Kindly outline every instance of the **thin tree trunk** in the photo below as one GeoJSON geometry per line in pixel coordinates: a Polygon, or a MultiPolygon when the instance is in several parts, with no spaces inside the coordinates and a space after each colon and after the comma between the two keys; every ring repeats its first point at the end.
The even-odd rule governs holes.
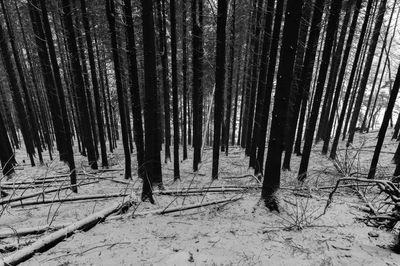
{"type": "Polygon", "coordinates": [[[130,152],[128,131],[127,124],[126,112],[125,108],[126,108],[124,101],[124,90],[122,82],[121,68],[120,59],[118,52],[118,47],[116,29],[116,23],[115,21],[116,15],[114,3],[114,0],[106,0],[106,9],[109,27],[109,29],[111,36],[111,42],[112,50],[114,65],[114,71],[117,90],[118,103],[121,125],[122,137],[123,145],[125,160],[125,179],[129,179],[132,177],[131,170],[131,157],[130,152]]]}

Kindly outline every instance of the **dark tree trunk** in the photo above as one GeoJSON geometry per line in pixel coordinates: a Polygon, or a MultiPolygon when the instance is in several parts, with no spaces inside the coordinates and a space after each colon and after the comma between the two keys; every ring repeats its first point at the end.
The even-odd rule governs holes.
{"type": "MultiPolygon", "coordinates": [[[[322,154],[326,155],[328,151],[330,137],[336,113],[336,111],[341,91],[341,86],[337,91],[336,82],[336,77],[338,73],[340,65],[344,63],[344,66],[346,66],[347,62],[342,62],[342,54],[345,42],[345,38],[347,33],[348,24],[350,21],[350,16],[354,5],[350,2],[348,2],[344,8],[345,13],[346,12],[344,20],[341,29],[338,45],[334,54],[331,67],[328,86],[328,91],[330,91],[330,101],[325,108],[324,115],[321,114],[318,130],[320,132],[320,136],[324,141],[322,150],[322,154]]],[[[317,135],[316,141],[318,140],[318,133],[317,135]]],[[[355,34],[352,32],[351,36],[355,34]]],[[[346,58],[347,61],[348,54],[346,58]]]]}
{"type": "Polygon", "coordinates": [[[129,142],[126,113],[124,99],[124,94],[122,80],[120,58],[118,52],[118,47],[116,31],[116,23],[115,21],[116,15],[114,3],[114,0],[106,0],[106,9],[109,26],[109,30],[111,35],[111,43],[113,55],[115,77],[117,90],[118,104],[121,124],[122,138],[124,151],[125,161],[125,179],[129,179],[132,177],[131,172],[131,160],[129,142]]]}
{"type": "Polygon", "coordinates": [[[324,85],[330,60],[331,53],[335,35],[338,25],[340,17],[340,13],[342,4],[342,0],[333,0],[331,3],[330,11],[327,28],[325,42],[322,56],[322,60],[319,71],[318,76],[317,86],[315,90],[315,93],[309,121],[307,125],[303,150],[298,176],[299,181],[303,181],[307,177],[307,173],[309,160],[313,141],[314,133],[318,117],[321,100],[324,89],[324,85]]]}
{"type": "MultiPolygon", "coordinates": [[[[374,77],[373,84],[369,97],[364,116],[360,131],[363,132],[368,131],[367,124],[367,120],[369,113],[376,85],[380,68],[384,53],[386,49],[386,45],[388,36],[391,26],[392,19],[395,11],[396,9],[396,3],[394,3],[391,12],[390,16],[385,35],[383,40],[381,52],[379,58],[377,65],[376,70],[374,77]]],[[[397,15],[396,22],[394,27],[396,30],[398,16],[397,15]]]]}
{"type": "Polygon", "coordinates": [[[212,179],[218,179],[219,161],[219,152],[221,137],[221,124],[223,117],[223,94],[225,87],[225,54],[226,32],[225,28],[227,19],[227,11],[228,5],[227,0],[218,0],[218,7],[217,30],[216,53],[216,58],[215,83],[215,90],[214,113],[214,128],[213,151],[212,175],[212,179]]]}
{"type": "Polygon", "coordinates": [[[253,128],[251,140],[251,146],[249,152],[250,159],[249,163],[249,167],[253,167],[258,174],[260,166],[257,162],[256,157],[256,153],[260,140],[260,128],[263,119],[268,119],[268,117],[263,117],[263,112],[266,89],[268,65],[268,61],[271,41],[271,35],[273,18],[274,8],[274,1],[270,0],[267,3],[265,19],[264,34],[262,48],[260,67],[258,76],[257,97],[255,112],[254,126],[253,128]]]}
{"type": "Polygon", "coordinates": [[[231,6],[232,10],[230,30],[229,56],[229,62],[227,82],[226,95],[227,103],[226,101],[225,118],[224,127],[222,139],[223,139],[222,147],[224,147],[226,156],[228,155],[229,137],[230,128],[231,120],[232,97],[233,77],[234,67],[235,45],[235,27],[236,5],[236,0],[233,0],[231,6]]]}
{"type": "Polygon", "coordinates": [[[13,102],[15,103],[16,110],[19,123],[27,152],[29,156],[32,166],[36,166],[33,158],[35,154],[34,146],[32,140],[32,133],[26,110],[23,101],[22,97],[18,83],[17,77],[13,67],[11,54],[9,50],[7,41],[5,33],[0,22],[0,45],[1,55],[4,67],[7,74],[7,79],[8,79],[12,95],[13,102]]]}
{"type": "MultiPolygon", "coordinates": [[[[330,112],[333,102],[337,102],[340,94],[340,89],[339,91],[335,90],[336,78],[341,63],[342,55],[343,50],[345,42],[345,38],[347,34],[348,23],[350,22],[350,17],[352,10],[352,2],[348,1],[344,7],[344,11],[346,12],[341,28],[339,39],[337,43],[337,46],[333,55],[332,61],[327,87],[327,91],[325,97],[326,102],[322,108],[322,109],[315,141],[324,140],[324,146],[323,144],[322,154],[327,154],[328,147],[329,146],[325,145],[329,143],[325,141],[328,138],[327,133],[327,129],[329,122],[330,112]]],[[[333,124],[333,120],[331,126],[331,128],[333,124]]],[[[332,118],[334,119],[334,115],[332,118]]]]}
{"type": "Polygon", "coordinates": [[[309,98],[311,103],[311,98],[309,97],[312,77],[318,45],[318,40],[320,35],[321,29],[321,24],[323,12],[323,7],[326,0],[316,0],[314,6],[313,15],[311,23],[310,34],[308,41],[307,41],[305,58],[304,59],[299,88],[299,94],[301,98],[301,108],[299,116],[299,121],[297,127],[298,128],[296,138],[294,151],[297,155],[301,155],[301,142],[303,129],[306,113],[306,109],[309,98]]]}
{"type": "Polygon", "coordinates": [[[36,145],[37,151],[39,158],[40,164],[43,164],[42,150],[37,121],[31,98],[32,97],[28,90],[26,82],[25,76],[21,62],[16,44],[13,30],[11,26],[5,5],[3,0],[1,0],[1,4],[8,32],[9,39],[11,46],[14,58],[15,64],[19,77],[20,85],[22,89],[23,94],[27,110],[28,120],[31,124],[31,131],[34,143],[36,145]]]}
{"type": "MultiPolygon", "coordinates": [[[[333,129],[333,124],[336,114],[337,108],[338,110],[339,95],[342,89],[343,80],[344,78],[348,60],[352,46],[353,42],[354,34],[357,26],[357,22],[359,14],[361,8],[362,0],[357,0],[351,24],[349,34],[346,45],[345,51],[343,57],[341,67],[338,76],[338,78],[335,90],[336,92],[335,98],[334,98],[327,128],[326,137],[323,148],[327,153],[328,149],[329,143],[331,136],[331,132],[333,129]]],[[[338,121],[337,127],[339,134],[335,135],[330,154],[330,158],[333,159],[336,157],[336,152],[339,139],[340,135],[341,128],[345,112],[342,111],[338,121]]],[[[350,93],[350,88],[345,93],[344,99],[343,100],[342,109],[346,111],[346,108],[350,93]]]]}
{"type": "Polygon", "coordinates": [[[165,142],[165,160],[164,158],[165,163],[171,160],[170,146],[171,142],[170,117],[170,88],[168,75],[169,71],[168,62],[168,54],[166,34],[166,27],[165,0],[157,0],[158,23],[159,37],[159,50],[161,58],[162,74],[163,95],[164,105],[165,142]]]}
{"type": "Polygon", "coordinates": [[[284,140],[282,130],[286,123],[286,118],[289,100],[290,87],[293,77],[294,64],[298,40],[298,35],[302,13],[303,0],[288,0],[285,16],[285,22],[283,27],[282,46],[277,78],[276,93],[275,93],[270,135],[268,147],[267,158],[265,165],[265,171],[261,196],[265,202],[266,206],[271,210],[278,210],[277,204],[274,198],[274,194],[280,186],[281,160],[284,144],[284,140]]]}
{"type": "Polygon", "coordinates": [[[183,160],[186,160],[188,158],[187,151],[187,141],[188,143],[187,137],[188,133],[187,130],[188,118],[187,120],[188,112],[188,100],[187,71],[187,64],[188,66],[187,57],[187,36],[186,15],[187,11],[186,4],[186,0],[182,0],[182,56],[182,83],[183,105],[183,124],[182,128],[183,136],[183,160]]]}
{"type": "Polygon", "coordinates": [[[202,40],[202,30],[201,5],[203,4],[202,0],[193,0],[192,3],[191,13],[192,19],[192,49],[193,53],[192,64],[193,65],[192,69],[193,75],[192,73],[193,82],[192,93],[193,101],[192,99],[193,125],[193,145],[194,149],[193,162],[193,171],[198,171],[198,165],[201,160],[202,134],[202,120],[203,102],[202,79],[202,51],[203,47],[202,40]]]}
{"type": "Polygon", "coordinates": [[[97,161],[92,134],[91,135],[92,131],[90,127],[90,124],[86,123],[90,119],[86,96],[84,89],[84,81],[82,75],[82,71],[79,59],[78,47],[77,47],[72,17],[71,10],[71,5],[69,0],[62,0],[63,19],[64,23],[66,38],[67,36],[68,50],[70,54],[72,72],[73,76],[73,84],[75,85],[75,89],[78,95],[78,101],[81,108],[80,112],[83,112],[79,115],[83,120],[83,130],[84,130],[83,135],[85,146],[87,150],[89,164],[92,169],[98,169],[97,161]]]}
{"type": "Polygon", "coordinates": [[[178,98],[178,88],[177,65],[177,47],[176,24],[176,17],[175,0],[170,0],[170,11],[171,33],[171,55],[172,77],[172,81],[173,103],[173,128],[174,140],[173,138],[174,144],[174,180],[180,179],[179,162],[179,121],[178,98]]]}
{"type": "MultiPolygon", "coordinates": [[[[0,156],[0,160],[2,168],[2,172],[4,176],[9,176],[15,172],[14,167],[16,163],[14,152],[12,149],[10,141],[8,137],[7,132],[3,118],[1,114],[0,115],[0,151],[1,149],[0,156]]],[[[11,120],[11,117],[7,118],[11,120]]],[[[0,190],[1,192],[1,187],[0,190]]]]}
{"type": "Polygon", "coordinates": [[[102,167],[108,167],[107,152],[106,153],[105,135],[103,125],[103,117],[101,111],[100,98],[99,87],[96,70],[95,61],[93,50],[92,37],[91,39],[90,25],[88,15],[86,9],[86,5],[85,0],[80,0],[81,4],[82,16],[83,25],[85,30],[85,34],[87,46],[90,67],[91,79],[93,88],[96,116],[99,134],[99,138],[101,153],[102,163],[102,167]]]}
{"type": "Polygon", "coordinates": [[[369,77],[374,57],[377,44],[379,39],[381,26],[382,26],[386,7],[387,0],[382,0],[379,9],[378,14],[374,28],[368,53],[362,77],[355,104],[350,125],[349,131],[349,135],[347,145],[348,146],[353,142],[355,131],[362,103],[369,77]]]}
{"type": "Polygon", "coordinates": [[[299,34],[298,47],[296,54],[296,56],[293,80],[291,86],[291,92],[289,100],[289,105],[287,117],[287,121],[285,129],[285,154],[282,166],[282,170],[290,170],[290,164],[293,147],[295,136],[298,117],[301,105],[302,91],[299,86],[300,84],[301,73],[303,68],[303,64],[305,53],[309,26],[312,9],[312,1],[308,1],[303,5],[302,18],[301,26],[299,34]]]}
{"type": "Polygon", "coordinates": [[[140,99],[140,95],[139,82],[137,60],[136,56],[135,37],[134,26],[132,14],[131,0],[124,0],[125,5],[124,8],[125,13],[125,17],[127,24],[126,28],[127,36],[127,52],[130,71],[129,70],[130,83],[130,87],[132,107],[133,122],[134,130],[134,135],[136,147],[138,166],[138,171],[139,177],[144,178],[144,151],[143,132],[142,111],[140,99]]]}
{"type": "MultiPolygon", "coordinates": [[[[388,125],[390,120],[392,116],[393,109],[397,98],[400,86],[400,67],[399,67],[393,87],[391,91],[389,101],[382,122],[381,127],[378,134],[378,139],[373,156],[370,167],[368,175],[368,179],[374,179],[378,163],[380,153],[385,137],[388,125]]],[[[394,175],[394,176],[398,176],[398,163],[394,175]]],[[[381,3],[386,5],[385,0],[381,3]]]]}
{"type": "Polygon", "coordinates": [[[250,84],[250,97],[248,102],[248,109],[246,113],[247,115],[247,127],[243,130],[246,130],[246,149],[245,151],[246,155],[250,155],[251,146],[252,142],[253,130],[254,117],[254,113],[256,102],[256,97],[258,80],[259,68],[259,49],[260,45],[259,44],[262,18],[263,0],[258,0],[256,11],[256,17],[254,34],[252,36],[251,44],[251,48],[253,51],[253,55],[252,64],[249,70],[250,76],[249,82],[250,84]]]}
{"type": "Polygon", "coordinates": [[[155,203],[152,194],[151,184],[162,182],[161,163],[159,144],[161,142],[158,128],[160,121],[156,106],[157,104],[157,87],[156,64],[155,37],[155,33],[153,17],[153,10],[152,1],[145,0],[141,0],[142,9],[144,60],[145,90],[144,120],[146,136],[145,141],[145,165],[146,177],[143,181],[142,199],[144,202],[148,198],[151,203],[155,203]]]}

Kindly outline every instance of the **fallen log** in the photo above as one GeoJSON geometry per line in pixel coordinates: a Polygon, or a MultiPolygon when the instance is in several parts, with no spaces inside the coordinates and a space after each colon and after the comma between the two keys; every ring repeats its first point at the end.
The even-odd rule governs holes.
{"type": "Polygon", "coordinates": [[[210,189],[204,188],[206,189],[200,189],[180,190],[168,190],[158,191],[154,191],[153,194],[166,195],[170,195],[191,194],[195,194],[214,193],[219,193],[236,192],[240,192],[244,190],[245,189],[239,188],[228,188],[214,189],[210,189]]]}
{"type": "Polygon", "coordinates": [[[55,245],[65,238],[71,235],[78,230],[87,230],[91,228],[97,224],[97,223],[101,222],[110,215],[117,212],[122,209],[133,204],[132,200],[127,202],[119,203],[95,213],[64,228],[50,234],[39,239],[29,246],[25,247],[6,257],[0,260],[0,265],[16,265],[26,260],[31,257],[37,252],[42,252],[55,245]]]}
{"type": "Polygon", "coordinates": [[[242,199],[242,197],[235,197],[235,198],[220,200],[195,204],[194,204],[167,209],[166,208],[155,210],[147,211],[143,212],[135,213],[132,214],[133,217],[138,216],[142,216],[146,215],[153,214],[161,215],[175,212],[193,209],[222,203],[228,203],[236,201],[240,199],[242,199]]]}
{"type": "Polygon", "coordinates": [[[52,231],[60,229],[65,227],[69,225],[70,224],[61,224],[57,225],[46,225],[33,227],[14,229],[16,228],[10,228],[4,229],[0,231],[0,239],[2,239],[12,237],[20,237],[28,235],[41,234],[47,231],[52,231]]]}
{"type": "Polygon", "coordinates": [[[73,187],[78,186],[78,187],[92,184],[97,183],[98,183],[98,181],[95,181],[91,182],[74,185],[75,186],[69,186],[61,187],[44,191],[34,193],[22,196],[16,197],[13,198],[13,197],[0,201],[0,205],[8,204],[9,203],[23,200],[24,199],[32,198],[46,194],[54,192],[56,192],[73,188],[73,187]]]}
{"type": "Polygon", "coordinates": [[[103,199],[119,197],[124,197],[130,195],[127,193],[115,193],[111,194],[104,194],[86,195],[73,197],[65,198],[57,198],[46,200],[28,201],[24,201],[16,203],[10,204],[10,207],[13,208],[29,206],[35,205],[46,204],[51,204],[59,202],[69,202],[87,200],[99,199],[103,199]]]}

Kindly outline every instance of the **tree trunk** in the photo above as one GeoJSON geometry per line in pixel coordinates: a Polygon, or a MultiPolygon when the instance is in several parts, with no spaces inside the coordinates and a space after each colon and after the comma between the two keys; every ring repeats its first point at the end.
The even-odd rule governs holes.
{"type": "Polygon", "coordinates": [[[142,201],[149,199],[150,203],[154,203],[152,193],[151,184],[162,183],[161,163],[159,147],[159,143],[161,143],[158,127],[159,127],[160,121],[156,106],[157,104],[157,87],[156,64],[155,37],[155,33],[153,17],[153,10],[152,1],[145,0],[141,0],[142,8],[143,34],[144,60],[145,89],[144,121],[146,134],[145,143],[145,165],[146,177],[143,181],[142,201]]]}
{"type": "Polygon", "coordinates": [[[140,94],[138,72],[136,53],[134,25],[133,20],[132,13],[131,0],[124,0],[125,5],[124,7],[125,17],[127,25],[126,27],[127,39],[127,52],[129,64],[130,72],[129,70],[130,83],[130,87],[132,107],[132,111],[134,130],[134,135],[136,147],[138,166],[138,171],[139,177],[144,178],[144,151],[143,132],[142,111],[140,99],[140,94]]]}
{"type": "Polygon", "coordinates": [[[109,26],[109,30],[111,35],[111,41],[113,56],[115,77],[117,90],[118,104],[121,124],[122,138],[124,151],[125,161],[125,179],[129,179],[132,177],[131,172],[131,157],[130,152],[128,131],[127,124],[126,112],[125,108],[126,108],[124,101],[124,94],[122,80],[120,58],[118,52],[118,48],[115,19],[116,15],[114,3],[114,0],[106,0],[106,8],[109,26]]]}
{"type": "MultiPolygon", "coordinates": [[[[70,0],[62,0],[63,20],[64,20],[65,32],[67,39],[68,44],[68,48],[70,55],[73,78],[73,84],[75,84],[75,89],[78,95],[79,106],[82,107],[80,117],[85,121],[89,121],[90,117],[89,112],[87,105],[87,101],[86,96],[84,89],[84,81],[82,75],[82,71],[79,59],[78,47],[77,47],[73,23],[72,18],[70,0]]],[[[91,135],[92,131],[89,124],[84,122],[83,125],[83,136],[86,149],[87,149],[89,165],[90,165],[92,169],[98,169],[97,161],[92,134],[91,135]]]]}
{"type": "Polygon", "coordinates": [[[178,98],[178,88],[177,65],[177,47],[176,24],[176,17],[175,0],[170,0],[170,12],[171,34],[171,55],[172,77],[173,104],[173,122],[174,140],[173,138],[174,144],[174,180],[180,179],[179,162],[179,121],[178,98]]]}
{"type": "Polygon", "coordinates": [[[223,94],[225,87],[225,57],[226,29],[227,14],[228,4],[227,0],[218,0],[218,7],[217,30],[216,54],[215,87],[214,115],[214,128],[213,151],[212,175],[212,179],[218,179],[219,161],[219,152],[221,137],[221,124],[223,117],[223,94]]]}
{"type": "Polygon", "coordinates": [[[192,93],[193,131],[193,145],[194,149],[193,162],[193,171],[196,172],[198,171],[198,165],[201,160],[202,134],[202,120],[203,102],[202,79],[202,55],[203,55],[202,51],[203,47],[202,40],[202,20],[201,7],[203,4],[203,0],[193,0],[191,9],[192,23],[192,49],[193,53],[192,64],[192,72],[193,82],[192,93]]]}
{"type": "Polygon", "coordinates": [[[324,85],[330,60],[331,53],[335,35],[338,25],[340,17],[340,13],[342,4],[342,0],[333,0],[331,4],[327,28],[325,41],[324,48],[322,56],[322,60],[319,71],[318,75],[318,79],[312,106],[310,118],[306,130],[305,139],[301,161],[298,175],[298,179],[302,181],[307,177],[307,173],[309,160],[313,141],[315,127],[316,127],[321,100],[324,89],[324,85]]]}
{"type": "MultiPolygon", "coordinates": [[[[88,53],[90,67],[91,79],[93,88],[96,116],[99,134],[99,138],[101,153],[102,163],[102,167],[108,167],[107,152],[106,153],[105,135],[103,125],[103,117],[101,111],[100,98],[99,87],[96,70],[92,41],[90,30],[90,25],[88,15],[86,9],[86,5],[85,0],[80,0],[81,5],[83,26],[84,26],[88,53]]],[[[89,86],[89,84],[86,85],[89,86]]]]}
{"type": "MultiPolygon", "coordinates": [[[[375,149],[373,157],[371,163],[368,175],[368,179],[374,179],[378,163],[380,153],[385,137],[388,125],[392,115],[393,110],[398,94],[400,86],[400,67],[399,67],[393,87],[391,91],[389,101],[382,122],[381,127],[378,134],[378,140],[375,149]]],[[[398,163],[396,169],[394,176],[398,176],[398,163]]],[[[381,3],[386,5],[385,0],[381,3]]]]}
{"type": "Polygon", "coordinates": [[[381,26],[382,26],[386,7],[387,0],[382,0],[379,9],[370,44],[364,69],[355,104],[351,120],[347,145],[348,147],[353,141],[356,127],[362,103],[369,77],[370,72],[371,70],[372,64],[375,54],[376,47],[379,39],[381,26]]]}
{"type": "Polygon", "coordinates": [[[290,90],[290,86],[293,79],[293,71],[298,39],[298,34],[301,20],[303,0],[288,0],[285,16],[285,21],[283,29],[281,54],[279,64],[275,97],[271,124],[271,128],[267,155],[267,159],[265,165],[265,171],[261,196],[265,202],[266,206],[271,210],[278,210],[277,204],[274,198],[274,194],[280,186],[281,160],[283,150],[284,142],[282,131],[286,123],[286,119],[290,90]]]}

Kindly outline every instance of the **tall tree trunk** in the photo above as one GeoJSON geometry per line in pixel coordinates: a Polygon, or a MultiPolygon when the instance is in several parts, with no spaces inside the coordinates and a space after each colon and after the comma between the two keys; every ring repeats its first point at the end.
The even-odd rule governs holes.
{"type": "MultiPolygon", "coordinates": [[[[361,6],[363,0],[357,0],[351,23],[349,34],[347,41],[346,46],[343,57],[335,89],[336,93],[332,106],[327,127],[326,137],[323,148],[327,153],[331,136],[331,132],[334,128],[333,125],[338,107],[339,99],[339,95],[342,90],[343,82],[351,49],[352,48],[354,35],[357,25],[358,18],[361,6]]],[[[341,113],[337,126],[339,130],[338,138],[335,137],[332,146],[330,154],[330,158],[333,159],[336,157],[336,152],[340,134],[341,127],[342,125],[345,112],[343,112],[343,118],[341,113]]],[[[343,100],[342,109],[346,109],[347,104],[350,92],[349,88],[345,93],[344,99],[343,100]]]]}
{"type": "Polygon", "coordinates": [[[193,130],[193,145],[194,149],[193,162],[193,171],[198,171],[198,165],[201,160],[202,134],[202,120],[203,102],[202,79],[202,73],[203,75],[202,66],[202,51],[203,47],[202,40],[202,13],[201,13],[203,2],[202,0],[193,0],[191,9],[192,23],[192,50],[193,54],[192,63],[192,71],[193,85],[192,90],[193,130]]]}
{"type": "MultiPolygon", "coordinates": [[[[373,157],[371,163],[368,175],[368,179],[373,179],[375,175],[378,163],[380,153],[385,137],[387,129],[393,110],[398,94],[400,86],[400,67],[399,67],[393,87],[391,91],[389,101],[382,122],[381,127],[378,134],[378,140],[375,149],[373,157]]],[[[394,176],[398,176],[398,163],[396,169],[394,176]]]]}
{"type": "Polygon", "coordinates": [[[145,165],[146,177],[143,181],[142,201],[149,199],[150,203],[155,203],[152,195],[151,184],[162,182],[161,164],[160,151],[159,152],[160,135],[158,129],[160,121],[156,106],[157,102],[157,84],[156,67],[155,34],[153,15],[153,10],[152,1],[141,0],[142,9],[144,60],[145,89],[144,121],[146,134],[145,141],[145,165]]]}
{"type": "Polygon", "coordinates": [[[93,86],[94,98],[97,122],[99,134],[99,138],[101,153],[102,163],[102,167],[108,167],[107,152],[106,153],[105,135],[103,125],[103,117],[101,111],[100,98],[99,87],[96,70],[94,55],[93,51],[93,47],[90,29],[90,25],[88,15],[86,9],[86,4],[85,0],[80,0],[81,5],[83,26],[84,26],[86,40],[89,60],[91,77],[92,85],[93,86]]]}
{"type": "Polygon", "coordinates": [[[317,86],[315,90],[315,96],[314,94],[313,104],[309,121],[307,125],[304,144],[302,157],[301,159],[298,177],[299,180],[303,181],[307,176],[308,165],[313,141],[314,133],[318,117],[321,100],[324,89],[324,85],[330,60],[331,53],[335,35],[338,25],[340,17],[340,13],[342,4],[342,0],[333,0],[331,3],[330,11],[327,28],[325,41],[324,48],[322,56],[322,60],[319,71],[318,76],[317,86]]]}
{"type": "Polygon", "coordinates": [[[27,152],[29,156],[32,166],[35,166],[34,157],[35,153],[34,146],[32,140],[32,132],[25,107],[23,102],[22,97],[18,83],[17,77],[15,71],[13,67],[11,54],[9,50],[7,41],[5,33],[0,22],[0,45],[1,55],[4,67],[7,74],[7,78],[10,86],[13,101],[15,104],[18,119],[27,152]]]}
{"type": "Polygon", "coordinates": [[[225,149],[225,153],[227,157],[228,153],[229,139],[230,126],[231,122],[232,94],[234,66],[235,46],[235,26],[236,20],[235,22],[236,16],[236,0],[233,0],[231,7],[232,10],[230,32],[229,56],[228,78],[227,79],[226,98],[227,100],[225,112],[225,123],[224,121],[225,128],[225,132],[223,129],[223,142],[222,144],[225,149]]]}
{"type": "Polygon", "coordinates": [[[134,26],[132,14],[131,0],[124,0],[125,5],[124,8],[125,13],[125,17],[127,24],[126,28],[127,38],[127,52],[130,71],[129,70],[130,83],[130,87],[132,107],[132,111],[134,131],[134,135],[136,147],[138,166],[138,171],[139,177],[144,178],[144,151],[143,132],[142,111],[140,99],[140,95],[139,82],[137,60],[136,56],[135,37],[134,26]]]}
{"type": "Polygon", "coordinates": [[[187,57],[187,30],[186,15],[187,11],[186,4],[186,0],[182,0],[182,7],[181,5],[182,11],[182,83],[183,105],[183,125],[182,129],[183,135],[183,160],[186,160],[188,158],[187,151],[187,146],[188,142],[187,137],[188,133],[187,130],[188,118],[187,120],[188,112],[188,100],[187,71],[187,64],[188,66],[187,57]]]}
{"type": "Polygon", "coordinates": [[[292,86],[289,101],[289,105],[287,117],[287,121],[285,129],[285,154],[282,166],[282,170],[290,170],[290,164],[294,141],[295,139],[296,127],[300,109],[301,105],[302,94],[302,90],[300,88],[300,83],[301,73],[303,68],[303,64],[305,53],[308,33],[312,8],[312,1],[304,2],[303,8],[303,12],[301,26],[299,34],[298,47],[296,54],[296,56],[293,80],[291,86],[292,86]]]}
{"type": "Polygon", "coordinates": [[[40,164],[43,164],[42,150],[37,121],[31,98],[32,97],[28,91],[25,76],[19,55],[17,46],[16,46],[14,33],[10,23],[6,8],[3,0],[1,0],[1,4],[8,32],[9,39],[14,58],[15,64],[19,77],[20,85],[22,89],[23,94],[27,110],[28,119],[31,124],[31,131],[34,143],[36,145],[37,151],[39,158],[40,164]]]}
{"type": "Polygon", "coordinates": [[[387,0],[382,0],[379,9],[371,40],[371,41],[367,57],[363,73],[354,108],[350,125],[349,131],[349,135],[347,145],[348,146],[353,142],[355,131],[362,103],[366,88],[368,82],[373,60],[374,59],[376,47],[379,39],[381,26],[382,26],[386,7],[387,0]]]}
{"type": "Polygon", "coordinates": [[[173,131],[174,137],[173,142],[174,140],[174,180],[180,179],[179,162],[179,121],[178,98],[178,88],[177,65],[177,45],[176,22],[176,15],[175,0],[170,0],[170,12],[171,34],[171,55],[172,77],[172,81],[173,103],[173,131]]]}
{"type": "Polygon", "coordinates": [[[86,149],[87,149],[89,165],[90,165],[92,169],[98,169],[97,161],[92,134],[91,135],[92,131],[89,124],[85,123],[90,119],[86,96],[84,89],[84,81],[82,75],[82,71],[79,59],[78,47],[77,47],[72,17],[71,10],[71,5],[69,0],[62,0],[63,19],[65,28],[65,33],[67,38],[68,48],[70,55],[73,78],[74,85],[75,83],[75,89],[78,94],[79,107],[82,107],[80,117],[85,121],[87,121],[83,123],[83,136],[86,149]]]}
{"type": "Polygon", "coordinates": [[[165,160],[164,158],[165,163],[171,160],[170,146],[171,142],[170,117],[170,88],[168,75],[169,71],[168,62],[168,54],[166,34],[166,23],[165,4],[165,0],[157,0],[158,23],[159,33],[159,40],[160,44],[159,46],[159,50],[161,58],[162,74],[163,95],[164,103],[164,108],[165,140],[165,160]]]}
{"type": "Polygon", "coordinates": [[[263,117],[263,112],[265,95],[266,91],[266,82],[268,67],[268,61],[270,49],[271,39],[272,24],[273,20],[274,6],[274,1],[270,0],[267,3],[265,18],[264,32],[262,48],[260,67],[258,76],[257,97],[255,112],[254,127],[252,132],[252,136],[248,135],[249,139],[251,136],[251,146],[249,152],[250,159],[249,163],[249,167],[253,167],[258,174],[260,166],[257,162],[256,157],[256,153],[260,140],[260,128],[263,119],[268,119],[268,117],[263,117]]]}
{"type": "Polygon", "coordinates": [[[131,157],[130,152],[128,131],[126,113],[124,99],[124,90],[122,82],[121,68],[120,59],[118,52],[118,47],[116,29],[116,23],[115,21],[116,15],[114,3],[114,0],[106,0],[106,9],[109,27],[111,38],[111,42],[113,57],[115,78],[117,90],[118,103],[121,125],[121,130],[125,160],[125,179],[129,179],[132,177],[131,172],[131,157]]]}
{"type": "Polygon", "coordinates": [[[223,94],[225,87],[225,53],[226,33],[226,29],[227,13],[228,5],[227,0],[218,0],[217,32],[216,51],[216,58],[215,83],[215,90],[214,113],[214,128],[213,151],[212,175],[212,179],[218,179],[219,161],[219,152],[221,137],[221,124],[223,117],[223,94]]]}
{"type": "Polygon", "coordinates": [[[266,206],[271,210],[279,210],[274,197],[274,194],[280,186],[281,160],[284,144],[284,139],[281,131],[284,127],[286,123],[286,118],[289,100],[288,97],[290,93],[290,86],[293,79],[293,72],[298,40],[298,35],[302,13],[303,0],[288,0],[285,16],[285,22],[283,27],[282,46],[277,78],[276,93],[275,93],[270,135],[268,147],[267,158],[265,165],[265,170],[261,196],[265,202],[266,206]]]}

